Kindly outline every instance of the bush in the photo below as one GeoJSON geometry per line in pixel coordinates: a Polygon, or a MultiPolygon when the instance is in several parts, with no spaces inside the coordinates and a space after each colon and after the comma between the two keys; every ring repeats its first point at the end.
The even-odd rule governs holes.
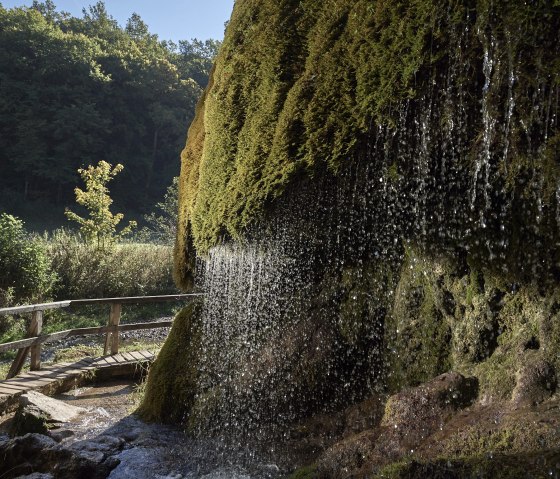
{"type": "Polygon", "coordinates": [[[79,236],[66,230],[57,230],[51,236],[44,239],[48,254],[58,278],[54,291],[58,300],[85,298],[132,296],[160,294],[175,294],[177,290],[172,279],[172,248],[169,246],[135,243],[120,244],[105,250],[100,250],[83,242],[79,236]]]}
{"type": "Polygon", "coordinates": [[[0,213],[0,306],[22,301],[35,302],[44,300],[52,286],[55,276],[50,269],[50,262],[41,241],[30,237],[25,230],[22,221],[5,213],[0,213]]]}

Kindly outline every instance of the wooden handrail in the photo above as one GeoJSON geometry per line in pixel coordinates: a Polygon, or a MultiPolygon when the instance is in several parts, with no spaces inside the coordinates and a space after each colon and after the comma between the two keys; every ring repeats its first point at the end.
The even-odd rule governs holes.
{"type": "Polygon", "coordinates": [[[199,296],[204,296],[204,293],[191,293],[187,294],[167,295],[150,296],[105,298],[71,300],[58,302],[46,303],[5,308],[0,308],[0,315],[19,314],[37,311],[43,311],[78,306],[102,304],[139,304],[159,302],[178,301],[199,296]]]}
{"type": "Polygon", "coordinates": [[[72,301],[64,301],[60,302],[46,303],[39,304],[18,306],[14,307],[4,308],[0,308],[0,315],[17,314],[21,314],[30,312],[51,310],[69,307],[72,301]]]}
{"type": "MultiPolygon", "coordinates": [[[[79,328],[67,330],[31,338],[0,344],[0,352],[4,352],[52,342],[70,337],[90,335],[103,334],[113,330],[113,326],[103,326],[99,327],[79,328]]],[[[169,320],[167,321],[160,321],[145,323],[126,324],[117,326],[118,332],[171,327],[174,321],[169,320]]]]}
{"type": "Polygon", "coordinates": [[[40,370],[40,356],[42,344],[74,336],[97,334],[106,334],[104,354],[117,354],[119,347],[119,332],[124,331],[131,331],[145,329],[152,329],[172,326],[173,321],[159,321],[148,323],[120,324],[121,310],[123,304],[141,304],[172,301],[181,301],[193,297],[204,296],[203,293],[132,297],[85,299],[28,305],[0,309],[0,315],[32,313],[31,323],[28,330],[26,339],[0,344],[0,352],[17,349],[18,351],[8,374],[8,378],[14,377],[21,372],[27,356],[31,353],[31,370],[40,370]],[[89,328],[81,328],[63,331],[45,335],[41,334],[43,322],[43,311],[78,306],[94,305],[98,304],[111,304],[111,311],[109,321],[107,326],[89,328]]]}

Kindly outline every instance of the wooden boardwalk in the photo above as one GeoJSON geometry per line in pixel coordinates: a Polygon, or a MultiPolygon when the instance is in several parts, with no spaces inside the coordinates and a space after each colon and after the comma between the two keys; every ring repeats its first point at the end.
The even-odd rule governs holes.
{"type": "Polygon", "coordinates": [[[135,351],[96,358],[88,357],[73,363],[61,363],[43,368],[37,371],[28,371],[10,379],[0,381],[0,414],[8,412],[18,405],[18,397],[31,389],[48,395],[63,392],[93,379],[107,379],[112,377],[136,375],[140,376],[144,373],[155,358],[154,353],[147,351],[135,351]]]}

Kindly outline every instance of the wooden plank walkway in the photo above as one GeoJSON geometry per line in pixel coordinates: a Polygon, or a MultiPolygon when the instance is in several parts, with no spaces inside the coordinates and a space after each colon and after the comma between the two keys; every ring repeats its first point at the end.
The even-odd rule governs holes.
{"type": "Polygon", "coordinates": [[[155,358],[154,353],[147,351],[135,351],[96,358],[88,357],[73,363],[59,363],[48,367],[44,367],[38,371],[28,371],[10,379],[0,381],[0,414],[6,413],[18,405],[18,397],[28,391],[33,390],[47,394],[56,394],[78,386],[86,380],[107,378],[119,376],[142,375],[155,358]]]}

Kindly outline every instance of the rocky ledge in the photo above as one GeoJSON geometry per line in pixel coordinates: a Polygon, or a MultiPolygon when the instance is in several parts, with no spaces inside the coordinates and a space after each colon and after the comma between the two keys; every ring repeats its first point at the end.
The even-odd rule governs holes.
{"type": "Polygon", "coordinates": [[[478,395],[478,383],[475,377],[469,378],[457,373],[445,373],[415,388],[408,388],[388,398],[372,397],[346,411],[340,418],[338,435],[311,465],[299,469],[289,477],[293,479],[408,478],[529,478],[560,477],[560,396],[544,395],[545,381],[539,389],[534,381],[529,389],[533,394],[525,394],[521,401],[520,388],[516,389],[511,400],[486,404],[478,395]]]}

